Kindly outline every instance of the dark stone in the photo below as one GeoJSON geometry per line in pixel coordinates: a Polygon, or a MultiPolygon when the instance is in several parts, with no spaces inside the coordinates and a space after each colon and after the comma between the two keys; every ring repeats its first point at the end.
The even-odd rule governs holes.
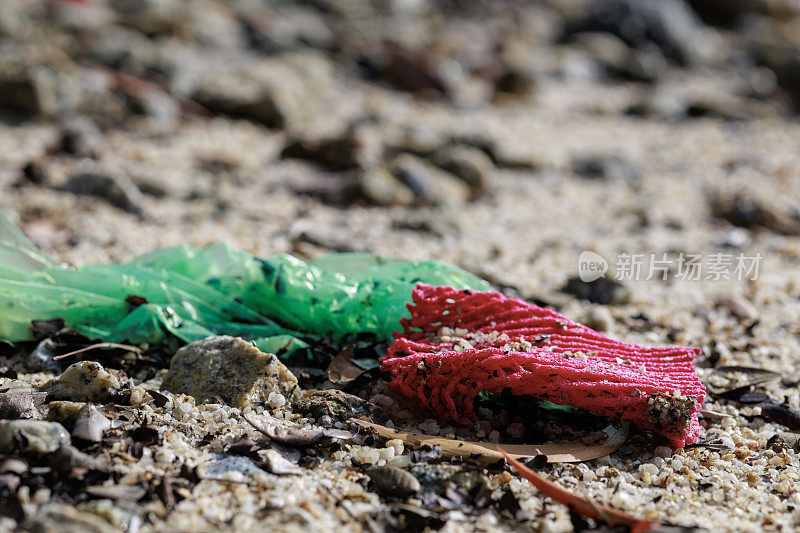
{"type": "Polygon", "coordinates": [[[132,214],[141,215],[144,207],[141,193],[134,183],[126,176],[93,169],[79,172],[70,177],[67,183],[63,186],[63,190],[82,196],[92,196],[105,200],[110,204],[132,214]]]}
{"type": "Polygon", "coordinates": [[[326,416],[341,421],[370,412],[373,407],[359,397],[334,389],[321,390],[310,391],[294,406],[298,412],[306,416],[317,419],[326,416]]]}
{"type": "Polygon", "coordinates": [[[616,304],[623,303],[627,298],[627,292],[624,287],[619,281],[602,277],[590,282],[584,282],[578,277],[574,277],[569,279],[565,285],[560,290],[565,293],[570,294],[581,299],[600,304],[616,304]]]}
{"type": "Polygon", "coordinates": [[[377,493],[383,497],[390,498],[404,499],[418,492],[422,488],[419,482],[413,475],[406,471],[396,467],[388,466],[384,466],[371,469],[366,473],[371,479],[377,493]]]}
{"type": "Polygon", "coordinates": [[[589,32],[605,32],[616,36],[632,47],[643,49],[654,46],[668,59],[680,65],[690,64],[696,54],[696,38],[702,26],[696,16],[686,4],[679,0],[614,0],[594,2],[587,13],[569,23],[564,31],[564,38],[568,39],[577,34],[589,32]]]}
{"type": "Polygon", "coordinates": [[[636,181],[639,177],[639,173],[633,165],[624,158],[617,155],[594,155],[576,159],[573,164],[573,169],[576,174],[586,178],[626,181],[636,181]]]}

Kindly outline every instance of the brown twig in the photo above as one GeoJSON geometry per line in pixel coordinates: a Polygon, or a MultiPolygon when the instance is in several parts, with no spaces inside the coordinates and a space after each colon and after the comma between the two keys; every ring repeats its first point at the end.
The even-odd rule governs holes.
{"type": "Polygon", "coordinates": [[[127,350],[139,354],[143,353],[141,349],[135,346],[108,342],[104,342],[85,347],[68,353],[53,357],[54,362],[65,358],[95,349],[106,348],[114,348],[127,350]]]}

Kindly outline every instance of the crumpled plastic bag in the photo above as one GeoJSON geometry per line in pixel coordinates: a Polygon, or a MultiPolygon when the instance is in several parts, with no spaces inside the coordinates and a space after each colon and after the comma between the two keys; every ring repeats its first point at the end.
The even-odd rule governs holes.
{"type": "Polygon", "coordinates": [[[359,334],[372,334],[389,341],[406,311],[413,287],[418,283],[484,290],[492,289],[487,282],[470,273],[441,261],[410,262],[357,253],[333,254],[308,262],[284,254],[261,259],[222,242],[202,249],[184,246],[159,249],[123,264],[87,265],[77,268],[56,264],[46,257],[0,211],[0,337],[13,342],[34,340],[32,321],[62,318],[70,329],[104,341],[156,345],[174,338],[187,343],[218,334],[237,335],[254,342],[263,352],[286,353],[309,347],[307,342],[323,336],[337,342],[359,334]]]}

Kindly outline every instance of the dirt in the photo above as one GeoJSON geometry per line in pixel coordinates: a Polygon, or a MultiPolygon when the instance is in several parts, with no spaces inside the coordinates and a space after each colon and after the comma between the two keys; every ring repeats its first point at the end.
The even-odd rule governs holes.
{"type": "MultiPolygon", "coordinates": [[[[701,444],[673,452],[653,434],[634,433],[623,447],[601,460],[536,468],[568,489],[644,518],[711,530],[792,530],[800,524],[800,460],[791,412],[800,409],[798,358],[800,351],[800,163],[796,65],[800,16],[791,1],[732,2],[714,9],[675,2],[470,2],[179,2],[72,2],[4,0],[0,14],[0,207],[48,257],[74,265],[127,260],[158,247],[182,244],[204,246],[223,240],[258,256],[289,252],[305,259],[340,251],[365,251],[413,259],[443,259],[478,274],[508,292],[548,306],[625,342],[701,346],[697,374],[707,384],[715,367],[743,365],[775,371],[781,378],[754,386],[782,405],[781,416],[769,417],[776,404],[707,398],[701,444]],[[610,264],[599,298],[579,277],[579,255],[593,251],[610,264]],[[631,35],[614,17],[596,14],[614,8],[646,30],[631,35]],[[739,258],[759,258],[757,276],[733,271],[739,258]],[[701,255],[699,280],[684,271],[688,255],[701,255]],[[642,256],[640,275],[632,276],[630,256],[642,256]]],[[[308,449],[270,445],[244,418],[245,410],[162,390],[165,364],[113,371],[127,393],[98,403],[111,424],[100,443],[73,440],[63,469],[52,456],[10,451],[0,459],[0,529],[44,530],[67,524],[76,531],[253,530],[507,530],[564,531],[592,528],[506,469],[449,460],[367,436],[344,442],[327,437],[308,449]],[[370,464],[404,469],[378,488],[370,464]]],[[[387,391],[381,378],[370,375],[352,392],[386,410],[398,426],[462,438],[513,440],[526,420],[518,411],[493,420],[488,412],[474,428],[443,427],[387,391]]],[[[0,351],[1,387],[43,386],[58,373],[32,371],[21,359],[34,345],[0,351]]],[[[304,417],[285,406],[270,412],[293,423],[353,430],[331,416],[304,417]]],[[[548,441],[574,437],[563,419],[547,419],[536,430],[548,441]]],[[[78,405],[65,418],[60,421],[70,430],[78,405]]]]}

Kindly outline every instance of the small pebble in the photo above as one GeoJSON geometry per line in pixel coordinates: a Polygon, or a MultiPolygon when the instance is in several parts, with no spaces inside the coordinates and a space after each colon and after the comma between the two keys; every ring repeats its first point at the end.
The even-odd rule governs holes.
{"type": "Polygon", "coordinates": [[[273,391],[269,393],[267,400],[267,404],[271,407],[275,409],[282,407],[286,404],[286,398],[281,394],[273,391]]]}

